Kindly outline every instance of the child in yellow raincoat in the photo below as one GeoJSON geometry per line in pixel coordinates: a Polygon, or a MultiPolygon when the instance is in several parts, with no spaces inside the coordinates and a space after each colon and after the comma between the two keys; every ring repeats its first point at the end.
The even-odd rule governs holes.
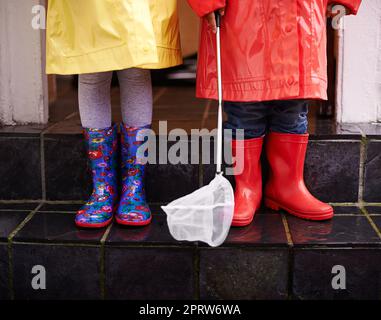
{"type": "Polygon", "coordinates": [[[112,221],[115,210],[116,222],[125,225],[145,225],[151,222],[151,213],[145,198],[144,183],[145,166],[137,161],[136,155],[137,149],[142,142],[138,141],[138,134],[142,129],[150,127],[152,119],[152,89],[149,69],[166,68],[182,63],[176,0],[49,0],[47,34],[47,62],[46,69],[48,74],[79,74],[79,105],[81,121],[84,130],[89,161],[92,171],[93,191],[89,199],[77,214],[75,222],[80,227],[98,228],[106,226],[112,221]],[[121,163],[122,187],[119,193],[116,171],[117,165],[116,155],[117,147],[117,127],[111,125],[110,85],[113,71],[117,71],[121,92],[121,106],[123,122],[121,126],[121,163]]]}

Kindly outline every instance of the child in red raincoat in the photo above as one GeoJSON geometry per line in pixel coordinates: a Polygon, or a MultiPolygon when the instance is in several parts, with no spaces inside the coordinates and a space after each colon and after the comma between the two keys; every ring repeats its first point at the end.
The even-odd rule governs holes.
{"type": "Polygon", "coordinates": [[[191,6],[199,16],[203,18],[198,66],[197,85],[197,97],[216,99],[217,95],[217,82],[214,11],[219,10],[223,17],[221,28],[223,88],[224,109],[228,117],[224,127],[234,130],[245,129],[245,139],[242,144],[232,140],[233,154],[242,154],[244,167],[243,172],[235,176],[236,184],[233,226],[245,226],[253,220],[255,211],[259,208],[262,197],[262,181],[260,159],[264,139],[266,135],[266,153],[270,168],[270,175],[264,193],[264,201],[266,206],[276,210],[283,209],[297,217],[313,220],[324,220],[332,218],[334,210],[331,206],[316,199],[306,188],[303,178],[304,161],[308,142],[307,123],[308,101],[312,99],[327,100],[326,14],[332,4],[344,5],[348,14],[356,14],[362,0],[281,0],[277,1],[265,0],[188,0],[191,6]],[[236,152],[238,148],[244,147],[244,152],[236,152]]]}

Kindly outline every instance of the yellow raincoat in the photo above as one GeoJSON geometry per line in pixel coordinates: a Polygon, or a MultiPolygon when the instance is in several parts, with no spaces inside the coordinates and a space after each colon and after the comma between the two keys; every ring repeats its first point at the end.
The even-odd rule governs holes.
{"type": "Polygon", "coordinates": [[[47,27],[47,38],[46,73],[51,74],[78,74],[120,70],[133,67],[152,69],[165,68],[181,64],[182,60],[180,42],[177,9],[177,0],[49,0],[47,27]]]}

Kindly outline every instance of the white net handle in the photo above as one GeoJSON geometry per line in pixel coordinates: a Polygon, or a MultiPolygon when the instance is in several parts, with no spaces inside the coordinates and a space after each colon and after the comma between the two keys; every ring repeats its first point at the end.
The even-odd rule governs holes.
{"type": "Polygon", "coordinates": [[[220,23],[221,18],[220,14],[216,11],[216,19],[217,31],[216,35],[217,59],[217,67],[218,89],[218,120],[217,143],[217,156],[216,173],[221,175],[222,171],[222,114],[222,102],[223,98],[222,85],[221,57],[221,46],[220,23]]]}

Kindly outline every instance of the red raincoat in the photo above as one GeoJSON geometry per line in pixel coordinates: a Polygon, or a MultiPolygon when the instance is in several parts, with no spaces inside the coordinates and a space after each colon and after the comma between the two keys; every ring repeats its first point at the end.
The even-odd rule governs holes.
{"type": "MultiPolygon", "coordinates": [[[[226,6],[226,13],[222,20],[221,34],[222,58],[222,68],[224,100],[229,101],[258,101],[288,99],[327,99],[326,17],[327,5],[331,3],[341,4],[347,7],[351,14],[356,14],[362,0],[204,0],[188,0],[191,6],[200,17],[226,6]]],[[[197,96],[205,98],[217,98],[217,82],[215,36],[208,28],[205,18],[202,25],[199,54],[197,81],[197,96]]]]}

